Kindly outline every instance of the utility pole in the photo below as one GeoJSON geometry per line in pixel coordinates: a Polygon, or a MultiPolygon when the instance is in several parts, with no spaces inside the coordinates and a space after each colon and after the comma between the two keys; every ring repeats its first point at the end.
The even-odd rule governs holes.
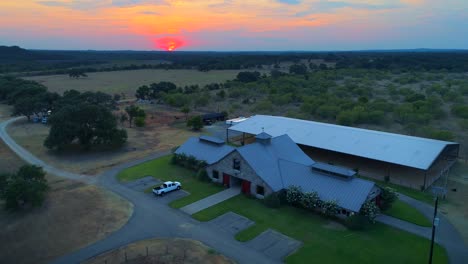
{"type": "Polygon", "coordinates": [[[431,243],[429,260],[429,264],[432,264],[433,251],[435,234],[436,229],[436,225],[437,227],[439,223],[439,219],[437,216],[438,200],[438,196],[436,196],[435,203],[434,214],[432,226],[432,234],[431,243]]]}

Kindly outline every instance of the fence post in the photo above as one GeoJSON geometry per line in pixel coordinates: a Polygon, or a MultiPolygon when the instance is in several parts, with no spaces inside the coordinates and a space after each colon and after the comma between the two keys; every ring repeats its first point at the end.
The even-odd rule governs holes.
{"type": "Polygon", "coordinates": [[[148,255],[148,247],[146,245],[146,255],[148,258],[149,253],[148,255]]]}
{"type": "Polygon", "coordinates": [[[127,256],[127,252],[125,250],[125,262],[127,262],[128,261],[127,256]]]}

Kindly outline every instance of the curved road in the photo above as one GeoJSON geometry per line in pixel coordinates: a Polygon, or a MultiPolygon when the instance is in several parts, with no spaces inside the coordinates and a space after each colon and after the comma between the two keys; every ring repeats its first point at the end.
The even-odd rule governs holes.
{"type": "MultiPolygon", "coordinates": [[[[78,263],[94,256],[113,249],[139,240],[157,237],[161,238],[168,237],[188,238],[200,241],[215,249],[222,254],[241,263],[275,263],[278,261],[269,258],[265,255],[249,248],[244,244],[238,241],[230,234],[209,223],[199,222],[180,211],[155,200],[152,196],[128,188],[117,181],[116,176],[123,169],[169,154],[169,152],[156,153],[143,159],[121,164],[97,176],[89,176],[67,172],[53,167],[45,163],[17,144],[6,132],[6,127],[13,122],[22,118],[19,117],[0,123],[0,138],[20,157],[29,163],[40,166],[47,172],[58,176],[91,184],[95,184],[111,191],[125,198],[134,205],[134,211],[127,224],[104,239],[84,248],[55,260],[53,263],[78,263]]],[[[468,257],[468,252],[461,237],[456,230],[445,217],[441,216],[441,222],[437,236],[437,242],[444,246],[447,250],[451,263],[463,263],[468,257]]],[[[425,228],[387,216],[382,215],[379,221],[427,238],[430,233],[430,228],[425,228]]],[[[433,207],[403,195],[399,195],[401,199],[423,213],[428,219],[432,218],[433,207]]]]}

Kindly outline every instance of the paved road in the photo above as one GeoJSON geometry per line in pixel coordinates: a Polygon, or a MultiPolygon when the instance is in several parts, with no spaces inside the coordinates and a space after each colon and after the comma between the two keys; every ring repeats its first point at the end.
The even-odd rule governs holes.
{"type": "Polygon", "coordinates": [[[171,208],[166,204],[150,195],[132,189],[119,183],[116,178],[117,173],[123,169],[169,154],[169,152],[156,153],[143,159],[119,165],[98,176],[89,176],[71,173],[58,169],[46,164],[17,144],[13,140],[6,132],[6,126],[20,118],[16,118],[0,123],[0,136],[12,150],[28,163],[42,166],[44,170],[54,175],[97,185],[112,191],[130,201],[134,206],[134,211],[126,225],[106,238],[91,245],[70,254],[60,257],[51,263],[79,263],[96,255],[139,240],[151,238],[170,238],[177,237],[198,240],[213,248],[222,254],[241,263],[278,263],[278,262],[234,239],[233,235],[217,227],[213,224],[199,222],[179,210],[171,208]]]}
{"type": "Polygon", "coordinates": [[[6,131],[6,127],[10,124],[16,121],[25,118],[23,117],[17,117],[0,123],[0,137],[10,149],[14,152],[27,163],[35,165],[40,166],[48,173],[62,177],[90,184],[95,184],[97,180],[92,176],[83,175],[72,173],[58,169],[47,164],[43,161],[39,159],[19,145],[12,139],[6,131]]]}

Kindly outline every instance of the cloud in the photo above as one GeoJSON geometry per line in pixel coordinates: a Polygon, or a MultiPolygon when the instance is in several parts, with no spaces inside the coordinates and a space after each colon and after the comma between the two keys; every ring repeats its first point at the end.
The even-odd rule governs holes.
{"type": "Polygon", "coordinates": [[[296,5],[301,3],[301,1],[299,0],[277,0],[278,2],[291,5],[296,5]]]}
{"type": "Polygon", "coordinates": [[[160,14],[159,12],[151,11],[144,11],[140,12],[140,14],[147,15],[160,15],[160,14]]]}
{"type": "Polygon", "coordinates": [[[117,7],[130,7],[145,4],[160,5],[164,5],[169,4],[164,0],[101,0],[103,1],[95,0],[73,0],[68,2],[60,1],[42,1],[36,2],[39,4],[52,7],[63,7],[71,9],[82,10],[86,10],[102,8],[117,7]]]}
{"type": "Polygon", "coordinates": [[[310,8],[304,11],[299,12],[294,15],[297,17],[301,17],[317,13],[331,13],[337,9],[346,8],[360,9],[369,10],[385,10],[399,8],[404,6],[401,4],[373,4],[359,3],[355,3],[340,1],[333,1],[321,0],[323,1],[316,2],[310,5],[310,8]]]}

